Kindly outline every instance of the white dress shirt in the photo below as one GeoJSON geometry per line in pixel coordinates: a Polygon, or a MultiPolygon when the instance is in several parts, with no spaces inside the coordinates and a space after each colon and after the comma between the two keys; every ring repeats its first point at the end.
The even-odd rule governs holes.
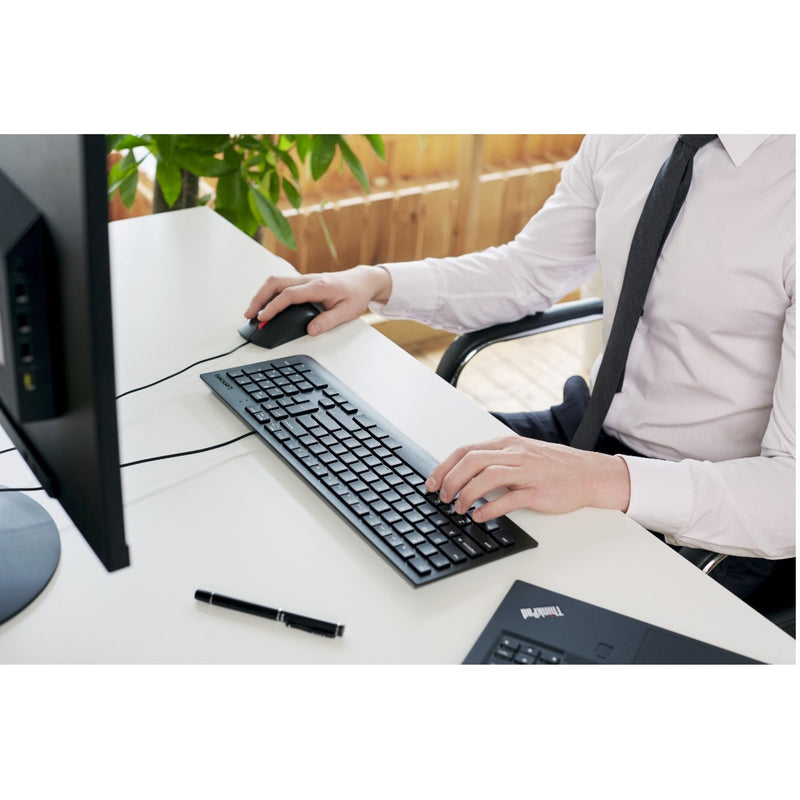
{"type": "MultiPolygon", "coordinates": [[[[631,479],[630,516],[645,527],[666,534],[667,541],[737,555],[783,558],[795,554],[795,136],[721,135],[697,153],[689,193],[663,249],[630,350],[622,391],[615,396],[603,428],[649,459],[626,457],[631,479]]],[[[457,333],[477,329],[543,310],[583,283],[599,264],[604,282],[603,342],[610,331],[634,230],[656,174],[675,144],[676,135],[587,136],[576,155],[565,167],[555,193],[511,243],[475,254],[386,265],[394,285],[387,305],[371,304],[383,316],[410,318],[457,333]]]]}

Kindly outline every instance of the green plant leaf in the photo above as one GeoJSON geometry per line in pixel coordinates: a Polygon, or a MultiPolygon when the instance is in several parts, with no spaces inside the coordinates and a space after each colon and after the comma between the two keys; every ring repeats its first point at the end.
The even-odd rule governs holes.
{"type": "Polygon", "coordinates": [[[276,236],[283,244],[292,249],[296,249],[297,245],[293,232],[288,222],[276,205],[265,195],[255,187],[249,186],[250,198],[253,209],[263,222],[276,236]]]}
{"type": "Polygon", "coordinates": [[[242,173],[238,171],[221,176],[218,180],[215,207],[216,211],[250,236],[255,234],[260,223],[260,218],[254,211],[250,197],[250,188],[242,173]]]}
{"type": "Polygon", "coordinates": [[[147,147],[150,143],[148,138],[144,137],[127,134],[110,134],[106,136],[106,154],[116,151],[128,150],[134,147],[147,147]]]}
{"type": "Polygon", "coordinates": [[[295,140],[298,156],[301,162],[305,160],[310,152],[314,137],[306,134],[298,134],[287,137],[295,140]]]}
{"type": "Polygon", "coordinates": [[[279,200],[280,196],[280,179],[276,171],[272,170],[268,175],[269,191],[269,196],[272,202],[276,204],[279,200]]]}
{"type": "Polygon", "coordinates": [[[174,153],[178,136],[171,134],[153,134],[151,137],[153,146],[151,149],[160,161],[163,160],[169,162],[173,161],[174,157],[174,153]]]}
{"type": "Polygon", "coordinates": [[[181,188],[181,171],[176,163],[163,160],[159,160],[157,165],[156,174],[156,179],[161,189],[165,201],[169,207],[172,207],[180,194],[181,188]]]}
{"type": "Polygon", "coordinates": [[[343,157],[351,171],[358,181],[365,193],[369,193],[369,181],[365,171],[361,163],[347,143],[344,138],[340,136],[338,144],[343,157]]]}
{"type": "Polygon", "coordinates": [[[282,183],[283,191],[293,207],[298,210],[302,203],[302,198],[300,193],[296,186],[287,178],[283,178],[282,183]]]}
{"type": "Polygon", "coordinates": [[[237,166],[211,155],[180,149],[176,154],[176,161],[183,168],[200,177],[218,177],[236,170],[237,166]]]}
{"type": "Polygon", "coordinates": [[[126,180],[133,174],[138,174],[138,164],[132,151],[128,151],[123,157],[113,164],[108,173],[108,186],[109,194],[113,195],[114,191],[126,180]]]}
{"type": "Polygon", "coordinates": [[[179,135],[176,139],[176,147],[181,149],[209,155],[222,152],[231,145],[231,137],[227,134],[193,134],[189,135],[179,135]]]}
{"type": "Polygon", "coordinates": [[[249,202],[247,185],[240,172],[233,172],[220,177],[217,186],[215,206],[215,210],[243,231],[250,236],[254,235],[260,222],[252,213],[249,202]]]}
{"type": "Polygon", "coordinates": [[[383,140],[381,136],[376,134],[364,134],[365,137],[372,147],[374,152],[383,160],[385,160],[385,148],[383,140]]]}
{"type": "Polygon", "coordinates": [[[336,135],[329,135],[321,134],[313,136],[310,165],[313,179],[317,180],[324,175],[333,160],[336,150],[336,146],[339,137],[336,135]]]}
{"type": "Polygon", "coordinates": [[[329,250],[334,262],[338,266],[340,266],[340,262],[334,242],[324,218],[323,211],[326,204],[324,201],[320,206],[316,214],[319,224],[321,228],[329,250]]]}
{"type": "Polygon", "coordinates": [[[139,174],[138,170],[139,164],[134,156],[133,151],[129,150],[124,157],[115,163],[108,172],[107,192],[109,200],[114,196],[115,192],[119,190],[121,200],[127,208],[131,208],[136,196],[139,174]]]}
{"type": "Polygon", "coordinates": [[[138,170],[128,176],[119,186],[120,197],[126,208],[130,209],[135,201],[138,184],[138,170]]]}
{"type": "Polygon", "coordinates": [[[298,166],[290,154],[279,149],[276,153],[278,157],[289,169],[295,180],[299,180],[300,175],[298,166]]]}

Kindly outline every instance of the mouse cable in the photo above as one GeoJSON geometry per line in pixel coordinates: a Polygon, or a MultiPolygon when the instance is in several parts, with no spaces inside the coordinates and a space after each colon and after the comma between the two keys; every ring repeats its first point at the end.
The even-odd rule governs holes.
{"type": "Polygon", "coordinates": [[[119,468],[125,468],[151,462],[176,458],[203,453],[224,447],[235,443],[250,436],[255,435],[256,431],[250,431],[228,441],[195,450],[181,452],[177,453],[151,457],[121,464],[119,468]]]}
{"type": "Polygon", "coordinates": [[[15,447],[11,447],[3,450],[0,450],[0,455],[1,455],[16,451],[18,449],[15,447]]]}
{"type": "Polygon", "coordinates": [[[145,385],[132,389],[126,391],[116,396],[115,401],[128,395],[154,386],[179,375],[194,367],[212,360],[230,355],[250,343],[249,340],[238,345],[229,351],[205,358],[195,362],[171,374],[145,385]]]}

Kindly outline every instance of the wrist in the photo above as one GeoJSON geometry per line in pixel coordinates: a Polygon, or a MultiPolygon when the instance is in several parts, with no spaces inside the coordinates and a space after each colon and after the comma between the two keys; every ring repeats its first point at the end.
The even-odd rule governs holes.
{"type": "Polygon", "coordinates": [[[392,289],[392,281],[391,276],[388,270],[381,266],[365,266],[364,269],[368,277],[368,282],[370,289],[371,302],[375,302],[385,304],[389,301],[392,289]]]}
{"type": "Polygon", "coordinates": [[[593,506],[627,512],[630,502],[630,477],[627,464],[621,456],[613,455],[594,454],[598,457],[597,469],[595,473],[596,479],[594,483],[595,494],[593,506]]]}

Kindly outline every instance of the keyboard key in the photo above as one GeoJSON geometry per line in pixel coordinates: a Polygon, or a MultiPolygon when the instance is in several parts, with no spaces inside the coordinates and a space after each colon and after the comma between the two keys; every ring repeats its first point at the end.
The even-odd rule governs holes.
{"type": "Polygon", "coordinates": [[[459,545],[471,558],[476,558],[482,554],[482,553],[477,544],[470,537],[465,534],[461,534],[455,537],[452,541],[459,545]]]}
{"type": "Polygon", "coordinates": [[[491,536],[477,525],[469,525],[463,529],[466,534],[475,541],[487,552],[492,552],[498,550],[500,546],[491,536]]]}
{"type": "Polygon", "coordinates": [[[415,555],[415,549],[408,544],[404,543],[399,546],[395,548],[398,553],[402,557],[406,559],[412,559],[415,555]]]}
{"type": "Polygon", "coordinates": [[[449,541],[441,545],[441,550],[453,563],[457,564],[466,561],[467,557],[461,549],[453,543],[449,541]]]}
{"type": "Polygon", "coordinates": [[[431,570],[430,566],[426,560],[419,557],[411,559],[408,563],[417,574],[422,576],[430,574],[431,570]]]}

